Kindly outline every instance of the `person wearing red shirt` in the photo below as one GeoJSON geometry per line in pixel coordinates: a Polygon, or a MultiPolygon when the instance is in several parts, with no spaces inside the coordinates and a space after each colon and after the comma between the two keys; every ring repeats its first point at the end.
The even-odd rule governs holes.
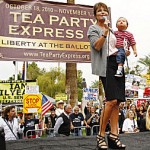
{"type": "Polygon", "coordinates": [[[125,51],[129,50],[130,46],[132,47],[135,57],[137,57],[136,43],[134,38],[133,34],[127,31],[128,26],[128,22],[126,18],[122,17],[120,17],[117,21],[116,26],[118,30],[119,31],[115,31],[114,33],[116,37],[117,41],[116,43],[116,47],[118,50],[116,58],[117,64],[118,62],[118,67],[117,71],[115,75],[117,77],[122,77],[123,75],[123,67],[125,60],[126,54],[125,56],[125,51]]]}

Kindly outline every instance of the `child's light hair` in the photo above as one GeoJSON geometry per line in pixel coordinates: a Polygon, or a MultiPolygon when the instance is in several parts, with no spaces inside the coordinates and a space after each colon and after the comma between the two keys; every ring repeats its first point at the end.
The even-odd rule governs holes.
{"type": "Polygon", "coordinates": [[[126,118],[129,118],[129,114],[131,111],[134,115],[133,120],[135,116],[135,115],[133,111],[134,110],[129,109],[126,113],[126,118]]]}

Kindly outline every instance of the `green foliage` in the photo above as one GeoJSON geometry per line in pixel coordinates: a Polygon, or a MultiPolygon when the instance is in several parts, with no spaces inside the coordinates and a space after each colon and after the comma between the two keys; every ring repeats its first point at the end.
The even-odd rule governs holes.
{"type": "Polygon", "coordinates": [[[150,53],[147,57],[146,55],[145,58],[140,58],[138,62],[142,64],[149,69],[147,69],[147,74],[150,74],[150,53]]]}
{"type": "Polygon", "coordinates": [[[125,74],[130,74],[128,73],[133,74],[139,76],[142,74],[140,73],[144,70],[138,65],[137,65],[131,70],[126,67],[125,70],[125,74]]]}
{"type": "Polygon", "coordinates": [[[82,101],[83,93],[82,80],[83,82],[82,74],[84,73],[80,70],[78,70],[77,73],[77,82],[78,86],[77,84],[78,88],[78,101],[82,102],[80,101],[82,101]]]}
{"type": "MultiPolygon", "coordinates": [[[[19,74],[17,76],[17,80],[22,80],[22,75],[20,71],[19,74]]],[[[12,77],[8,77],[10,78],[7,80],[11,81],[14,81],[15,80],[15,76],[14,73],[12,77]]]]}
{"type": "Polygon", "coordinates": [[[98,88],[99,86],[99,82],[100,81],[96,80],[93,82],[92,83],[90,87],[93,88],[98,88]]]}
{"type": "Polygon", "coordinates": [[[56,97],[54,96],[58,93],[65,93],[65,75],[64,70],[62,70],[59,68],[51,68],[50,71],[38,76],[38,84],[40,88],[40,90],[41,92],[50,96],[54,98],[56,97]]]}
{"type": "MultiPolygon", "coordinates": [[[[27,79],[30,80],[37,80],[38,82],[39,88],[42,93],[54,98],[57,93],[65,93],[66,89],[65,87],[66,75],[64,70],[60,68],[50,68],[50,71],[46,72],[46,71],[43,67],[41,70],[35,62],[30,63],[32,64],[28,64],[27,75],[27,79]]],[[[82,74],[83,74],[81,70],[78,70],[77,72],[78,96],[78,100],[81,101],[82,99],[83,94],[82,89],[82,80],[83,82],[82,74]]],[[[22,80],[22,75],[19,71],[18,78],[20,80],[22,80]]],[[[15,80],[14,74],[12,77],[9,77],[9,80],[15,80]]]]}
{"type": "Polygon", "coordinates": [[[45,69],[43,69],[41,70],[35,62],[30,63],[32,64],[28,64],[27,73],[27,79],[30,80],[35,80],[39,77],[38,76],[43,74],[44,72],[45,74],[45,69]]]}
{"type": "Polygon", "coordinates": [[[80,70],[78,70],[77,73],[77,78],[78,88],[81,89],[82,89],[82,83],[83,79],[82,76],[83,72],[80,70]]]}

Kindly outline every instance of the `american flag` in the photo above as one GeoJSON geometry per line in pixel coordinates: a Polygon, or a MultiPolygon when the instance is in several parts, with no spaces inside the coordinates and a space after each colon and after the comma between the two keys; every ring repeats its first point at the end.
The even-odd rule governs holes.
{"type": "Polygon", "coordinates": [[[42,94],[42,116],[53,107],[53,104],[49,101],[51,100],[48,100],[46,96],[42,94]]]}

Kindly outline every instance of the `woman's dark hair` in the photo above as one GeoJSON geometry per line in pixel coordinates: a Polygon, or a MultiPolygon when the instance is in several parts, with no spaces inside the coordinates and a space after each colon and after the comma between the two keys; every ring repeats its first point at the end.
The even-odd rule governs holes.
{"type": "Polygon", "coordinates": [[[142,113],[146,112],[145,111],[145,109],[143,105],[142,104],[139,108],[139,112],[140,111],[140,107],[142,107],[143,108],[142,113]]]}
{"type": "Polygon", "coordinates": [[[8,119],[8,114],[10,111],[11,110],[16,107],[14,106],[9,106],[5,108],[4,113],[4,117],[7,121],[8,119]]]}
{"type": "Polygon", "coordinates": [[[96,12],[98,8],[102,7],[107,10],[107,11],[109,15],[109,11],[107,5],[101,2],[97,3],[96,3],[93,8],[94,8],[94,16],[96,16],[96,12]]]}

